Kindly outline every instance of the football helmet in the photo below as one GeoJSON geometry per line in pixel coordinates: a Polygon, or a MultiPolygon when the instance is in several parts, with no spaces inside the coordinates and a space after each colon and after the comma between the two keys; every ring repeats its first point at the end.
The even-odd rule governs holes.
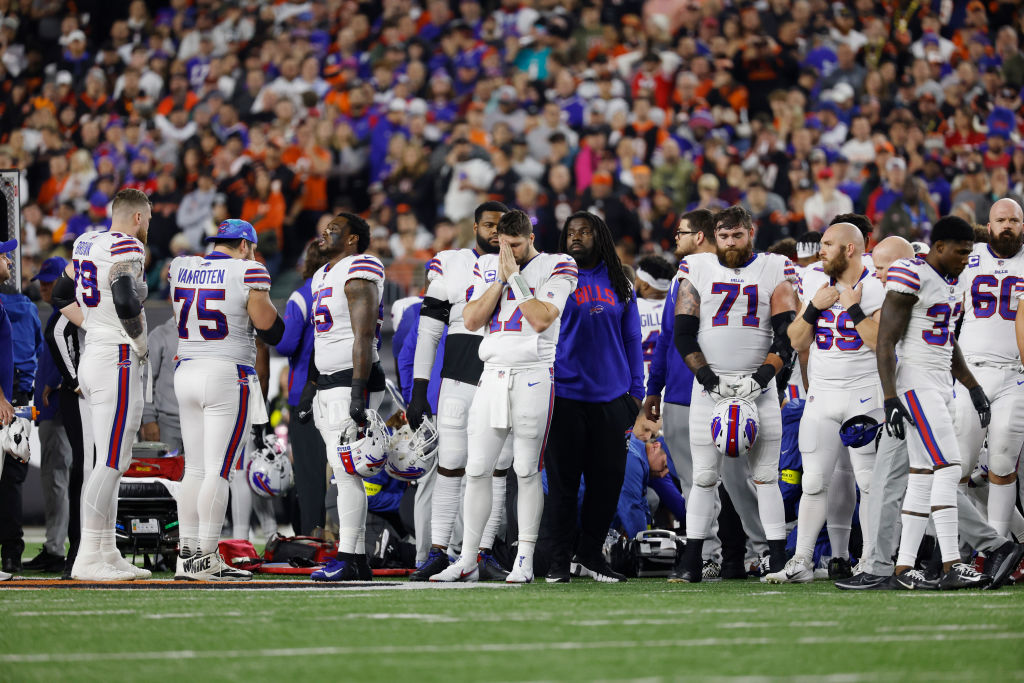
{"type": "Polygon", "coordinates": [[[713,441],[720,452],[729,457],[737,457],[747,454],[755,443],[758,432],[758,413],[755,405],[748,401],[737,397],[719,400],[714,407],[710,427],[713,441]]]}
{"type": "Polygon", "coordinates": [[[879,409],[864,415],[857,415],[843,422],[840,428],[839,433],[843,445],[848,447],[859,448],[867,445],[876,439],[884,422],[884,412],[879,409]]]}
{"type": "Polygon", "coordinates": [[[402,481],[416,481],[429,472],[437,455],[438,434],[432,420],[424,419],[419,428],[415,431],[407,424],[398,429],[390,439],[385,470],[392,478],[402,481]]]}
{"type": "Polygon", "coordinates": [[[21,462],[30,462],[30,447],[31,421],[22,417],[15,417],[11,423],[2,428],[2,434],[0,434],[0,451],[5,451],[21,462]]]}
{"type": "Polygon", "coordinates": [[[385,466],[390,433],[383,419],[375,410],[367,409],[366,414],[367,423],[365,427],[357,432],[355,440],[339,443],[337,447],[337,455],[347,473],[367,478],[373,477],[385,466]]]}
{"type": "Polygon", "coordinates": [[[294,478],[292,466],[283,449],[273,435],[266,435],[261,441],[258,437],[256,442],[258,447],[251,456],[247,468],[247,480],[250,487],[258,496],[266,498],[273,498],[284,494],[294,485],[294,478]]]}

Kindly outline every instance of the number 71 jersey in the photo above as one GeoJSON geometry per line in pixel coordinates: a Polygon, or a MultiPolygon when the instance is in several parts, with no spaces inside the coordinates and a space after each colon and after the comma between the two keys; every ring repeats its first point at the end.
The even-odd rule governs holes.
{"type": "Polygon", "coordinates": [[[907,328],[896,349],[899,365],[916,367],[928,370],[950,370],[952,362],[955,322],[962,312],[963,288],[957,279],[944,277],[923,259],[901,259],[891,265],[887,273],[886,290],[916,296],[907,328]]]}

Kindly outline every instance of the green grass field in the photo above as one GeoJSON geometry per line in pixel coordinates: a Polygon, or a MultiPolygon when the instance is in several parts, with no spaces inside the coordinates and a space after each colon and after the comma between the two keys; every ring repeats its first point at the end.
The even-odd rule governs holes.
{"type": "Polygon", "coordinates": [[[840,592],[826,582],[797,586],[766,586],[754,581],[680,585],[647,578],[613,586],[580,579],[569,585],[490,586],[442,588],[397,582],[397,587],[300,590],[0,590],[0,681],[310,680],[329,676],[338,680],[480,680],[493,681],[650,679],[765,680],[806,677],[812,680],[1008,681],[1024,679],[1024,588],[952,593],[840,592]]]}

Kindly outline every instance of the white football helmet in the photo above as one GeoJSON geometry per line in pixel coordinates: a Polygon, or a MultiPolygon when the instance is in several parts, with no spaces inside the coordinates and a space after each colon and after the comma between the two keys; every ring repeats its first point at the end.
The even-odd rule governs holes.
{"type": "Polygon", "coordinates": [[[385,466],[390,433],[384,421],[376,411],[367,408],[366,413],[367,425],[362,431],[362,436],[348,443],[340,443],[337,447],[337,454],[346,472],[368,478],[377,474],[385,466]]]}
{"type": "Polygon", "coordinates": [[[250,456],[247,468],[247,480],[250,487],[259,497],[272,498],[285,494],[294,484],[294,477],[292,467],[290,462],[276,438],[272,435],[268,435],[262,445],[250,456]]]}
{"type": "Polygon", "coordinates": [[[0,436],[0,451],[4,451],[21,462],[30,462],[30,445],[31,423],[27,418],[15,417],[13,421],[2,429],[0,436]]]}
{"type": "Polygon", "coordinates": [[[712,413],[711,435],[716,446],[720,452],[729,457],[738,457],[749,452],[756,440],[758,431],[758,413],[755,405],[744,399],[734,397],[723,399],[716,403],[712,413]]]}
{"type": "Polygon", "coordinates": [[[432,420],[424,419],[415,433],[407,423],[395,432],[390,441],[385,469],[391,477],[401,481],[416,481],[429,472],[437,455],[438,434],[432,420]]]}

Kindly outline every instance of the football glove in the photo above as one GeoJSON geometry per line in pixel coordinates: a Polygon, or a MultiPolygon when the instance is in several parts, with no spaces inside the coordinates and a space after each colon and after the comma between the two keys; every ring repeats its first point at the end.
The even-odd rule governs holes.
{"type": "Polygon", "coordinates": [[[304,387],[297,407],[297,416],[300,423],[307,424],[312,417],[312,406],[315,395],[317,391],[317,387],[314,382],[308,381],[304,387]]]}
{"type": "Polygon", "coordinates": [[[695,375],[698,382],[702,385],[713,401],[717,402],[724,396],[723,391],[724,387],[720,386],[720,377],[707,365],[700,367],[695,375]]]}
{"type": "Polygon", "coordinates": [[[424,417],[429,418],[433,417],[429,401],[427,396],[429,383],[429,380],[419,379],[415,379],[413,386],[411,399],[406,410],[406,418],[409,425],[413,431],[418,430],[422,423],[424,417]]]}
{"type": "Polygon", "coordinates": [[[366,380],[359,380],[353,379],[351,390],[351,398],[349,410],[349,415],[358,427],[363,427],[367,424],[366,409],[366,380]]]}
{"type": "Polygon", "coordinates": [[[756,400],[763,392],[764,388],[753,376],[746,376],[738,379],[729,384],[729,392],[731,396],[752,402],[756,400]]]}
{"type": "Polygon", "coordinates": [[[989,425],[991,417],[991,410],[990,403],[982,387],[979,385],[969,390],[970,397],[975,409],[979,415],[981,426],[983,429],[989,425]]]}
{"type": "Polygon", "coordinates": [[[915,424],[910,414],[898,397],[884,399],[885,425],[887,434],[901,440],[905,438],[905,429],[904,420],[911,425],[915,424]]]}

